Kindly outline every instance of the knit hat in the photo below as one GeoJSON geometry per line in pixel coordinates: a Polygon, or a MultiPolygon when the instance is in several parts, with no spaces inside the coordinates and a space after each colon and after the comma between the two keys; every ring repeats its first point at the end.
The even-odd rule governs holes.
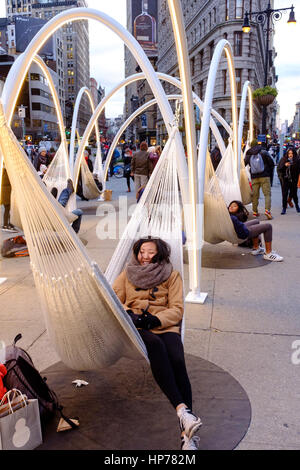
{"type": "Polygon", "coordinates": [[[47,152],[47,150],[45,146],[43,146],[39,148],[39,153],[46,152],[47,152]]]}

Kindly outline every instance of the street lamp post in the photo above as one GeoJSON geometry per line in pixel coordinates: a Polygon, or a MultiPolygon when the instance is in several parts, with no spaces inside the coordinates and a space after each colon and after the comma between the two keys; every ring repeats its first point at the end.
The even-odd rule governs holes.
{"type": "MultiPolygon", "coordinates": [[[[266,9],[262,11],[250,12],[250,13],[246,11],[245,14],[242,29],[244,33],[249,33],[251,27],[249,19],[249,15],[251,15],[250,21],[254,15],[258,24],[266,25],[265,33],[266,31],[266,48],[265,52],[264,73],[264,86],[268,85],[269,54],[269,48],[270,34],[271,33],[274,25],[274,21],[280,20],[282,16],[282,12],[284,11],[290,10],[289,18],[287,22],[288,24],[292,24],[296,23],[294,10],[294,6],[284,8],[272,9],[269,1],[268,5],[266,9]]],[[[266,134],[267,105],[264,105],[262,115],[262,134],[266,134]]]]}

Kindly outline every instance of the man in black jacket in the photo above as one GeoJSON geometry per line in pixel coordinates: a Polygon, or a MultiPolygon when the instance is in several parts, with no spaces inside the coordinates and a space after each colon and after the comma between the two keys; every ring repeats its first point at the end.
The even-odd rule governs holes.
{"type": "Polygon", "coordinates": [[[274,162],[266,150],[263,149],[261,145],[255,144],[247,151],[245,159],[245,167],[249,163],[253,190],[252,201],[253,217],[259,217],[258,208],[258,204],[260,192],[261,187],[265,198],[265,214],[268,219],[272,219],[271,210],[271,177],[273,173],[274,167],[274,162]],[[254,166],[251,161],[251,157],[257,157],[260,153],[263,163],[262,167],[262,171],[258,172],[254,172],[254,166]]]}

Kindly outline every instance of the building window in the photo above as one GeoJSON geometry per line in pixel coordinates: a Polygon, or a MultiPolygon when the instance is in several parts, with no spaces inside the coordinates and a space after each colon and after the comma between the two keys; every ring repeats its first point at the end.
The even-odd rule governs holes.
{"type": "Polygon", "coordinates": [[[239,18],[237,19],[243,18],[244,12],[244,0],[236,0],[235,7],[235,18],[239,18]]]}
{"type": "Polygon", "coordinates": [[[227,69],[223,70],[222,71],[222,75],[223,89],[223,93],[225,96],[227,89],[227,69]]]}
{"type": "Polygon", "coordinates": [[[252,49],[252,34],[250,31],[248,38],[249,36],[249,47],[248,56],[251,57],[252,49]]]}
{"type": "Polygon", "coordinates": [[[201,100],[203,100],[203,93],[204,89],[203,80],[201,80],[198,85],[198,95],[201,100]]]}
{"type": "Polygon", "coordinates": [[[229,0],[225,0],[225,21],[228,21],[229,19],[229,10],[230,6],[229,4],[229,0]]]}
{"type": "Polygon", "coordinates": [[[234,32],[234,55],[237,56],[242,56],[242,37],[243,33],[239,31],[235,31],[237,32],[234,32]]]}
{"type": "Polygon", "coordinates": [[[195,59],[196,58],[192,57],[190,63],[191,71],[191,75],[194,76],[195,74],[195,59]]]}
{"type": "Polygon", "coordinates": [[[239,93],[240,95],[241,91],[242,75],[242,69],[236,69],[236,81],[237,93],[239,93]]]}
{"type": "Polygon", "coordinates": [[[203,68],[203,63],[204,53],[203,48],[199,53],[199,66],[201,72],[203,68]]]}
{"type": "Polygon", "coordinates": [[[214,47],[214,42],[213,40],[210,44],[209,42],[208,48],[209,46],[209,60],[211,61],[213,57],[214,47]]]}

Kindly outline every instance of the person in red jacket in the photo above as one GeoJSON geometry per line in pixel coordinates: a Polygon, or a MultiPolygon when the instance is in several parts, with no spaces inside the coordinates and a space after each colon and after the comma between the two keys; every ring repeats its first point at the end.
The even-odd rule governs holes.
{"type": "Polygon", "coordinates": [[[7,390],[4,385],[3,383],[3,379],[6,374],[7,374],[7,370],[5,366],[2,364],[0,364],[0,402],[5,394],[6,394],[7,390]]]}

